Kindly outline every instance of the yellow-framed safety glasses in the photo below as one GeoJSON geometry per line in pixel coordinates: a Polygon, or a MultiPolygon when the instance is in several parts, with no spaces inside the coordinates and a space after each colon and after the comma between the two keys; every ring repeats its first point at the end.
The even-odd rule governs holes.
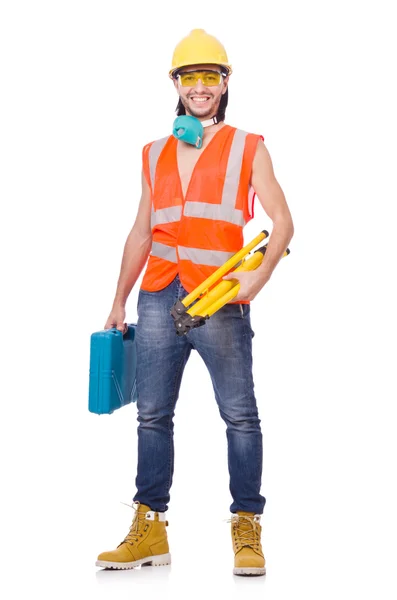
{"type": "Polygon", "coordinates": [[[220,84],[222,80],[222,73],[217,71],[211,70],[196,70],[192,71],[182,71],[178,73],[177,77],[180,83],[184,87],[193,87],[197,84],[199,79],[200,79],[203,85],[207,87],[216,86],[220,84]]]}

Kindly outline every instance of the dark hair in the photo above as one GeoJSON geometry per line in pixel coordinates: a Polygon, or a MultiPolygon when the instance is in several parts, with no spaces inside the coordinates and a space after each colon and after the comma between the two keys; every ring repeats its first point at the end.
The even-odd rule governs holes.
{"type": "MultiPolygon", "coordinates": [[[[228,88],[227,88],[225,93],[222,95],[218,109],[217,115],[216,115],[219,121],[224,121],[225,117],[226,108],[228,103],[228,88]]],[[[185,107],[182,103],[180,97],[176,108],[176,112],[177,116],[185,115],[186,113],[185,107]]]]}

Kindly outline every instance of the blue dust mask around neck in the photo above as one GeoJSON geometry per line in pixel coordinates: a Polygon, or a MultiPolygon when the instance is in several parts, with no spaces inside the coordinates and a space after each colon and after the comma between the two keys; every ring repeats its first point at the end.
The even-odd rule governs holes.
{"type": "Polygon", "coordinates": [[[181,115],[176,118],[173,125],[173,136],[177,139],[193,145],[199,149],[202,147],[204,131],[204,127],[218,123],[217,117],[214,117],[208,120],[202,122],[195,117],[188,115],[181,115]]]}

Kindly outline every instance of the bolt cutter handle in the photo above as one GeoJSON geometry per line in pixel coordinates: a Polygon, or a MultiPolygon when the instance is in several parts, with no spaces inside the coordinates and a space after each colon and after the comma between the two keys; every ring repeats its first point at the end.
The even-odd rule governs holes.
{"type": "MultiPolygon", "coordinates": [[[[263,239],[268,236],[268,231],[263,232],[237,253],[187,296],[182,300],[178,300],[171,309],[171,314],[174,319],[177,335],[185,335],[190,329],[204,325],[206,320],[227,303],[237,296],[240,286],[238,280],[221,280],[209,290],[210,286],[230,271],[237,272],[255,270],[262,262],[267,246],[265,245],[256,250],[250,258],[246,259],[243,257],[263,239]],[[189,305],[196,300],[201,293],[201,298],[191,306],[189,305]],[[238,264],[237,268],[233,269],[238,264]]],[[[287,256],[290,252],[288,247],[282,256],[287,256]]]]}

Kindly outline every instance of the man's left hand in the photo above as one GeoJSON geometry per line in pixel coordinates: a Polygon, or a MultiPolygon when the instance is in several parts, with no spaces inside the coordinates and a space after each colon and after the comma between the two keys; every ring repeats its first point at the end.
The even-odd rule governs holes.
{"type": "Polygon", "coordinates": [[[255,271],[242,271],[238,272],[232,272],[224,276],[222,279],[227,280],[238,279],[240,286],[238,293],[230,302],[238,302],[244,300],[252,301],[271,277],[261,274],[255,273],[255,271]]]}

